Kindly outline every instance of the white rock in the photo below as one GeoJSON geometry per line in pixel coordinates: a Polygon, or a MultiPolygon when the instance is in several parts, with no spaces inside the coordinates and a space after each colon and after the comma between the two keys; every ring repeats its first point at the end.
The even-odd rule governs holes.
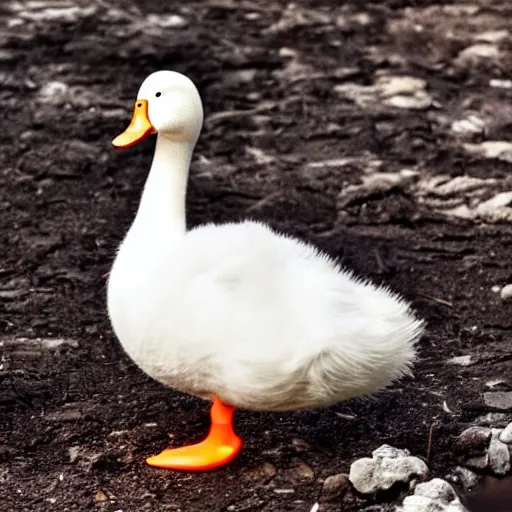
{"type": "Polygon", "coordinates": [[[512,284],[508,284],[501,289],[500,295],[503,300],[507,300],[512,299],[512,284]]]}
{"type": "Polygon", "coordinates": [[[149,23],[157,26],[163,28],[181,28],[187,26],[188,23],[186,19],[181,16],[174,14],[165,14],[161,15],[157,14],[149,14],[146,18],[149,23]]]}
{"type": "Polygon", "coordinates": [[[508,30],[503,29],[501,30],[494,30],[488,31],[478,34],[473,39],[480,42],[489,43],[497,43],[503,40],[508,38],[510,34],[508,30]]]}
{"type": "Polygon", "coordinates": [[[469,366],[473,363],[471,355],[464,355],[460,356],[456,356],[451,358],[446,362],[449,364],[457,365],[462,366],[469,366]]]}
{"type": "Polygon", "coordinates": [[[469,491],[476,487],[480,481],[480,477],[473,471],[465,467],[460,466],[456,466],[452,471],[450,477],[456,481],[460,482],[461,486],[465,491],[469,491]]]}
{"type": "Polygon", "coordinates": [[[475,419],[475,424],[483,426],[493,426],[491,425],[506,427],[510,420],[510,415],[503,413],[490,412],[475,419]]]}
{"type": "Polygon", "coordinates": [[[501,88],[508,89],[512,88],[512,80],[504,79],[492,79],[489,81],[489,85],[494,88],[501,88]]]}
{"type": "Polygon", "coordinates": [[[445,512],[446,506],[431,499],[423,496],[412,495],[405,498],[402,506],[398,508],[398,512],[445,512]]]}
{"type": "Polygon", "coordinates": [[[403,506],[398,508],[398,511],[405,512],[445,512],[448,510],[451,512],[467,512],[461,503],[453,487],[447,482],[439,478],[436,478],[429,481],[417,485],[414,492],[414,495],[406,497],[403,502],[403,506]]]}
{"type": "Polygon", "coordinates": [[[355,489],[363,494],[372,494],[380,490],[386,490],[392,487],[395,483],[400,482],[409,483],[414,480],[425,480],[428,474],[428,468],[422,460],[416,457],[410,456],[408,450],[400,450],[388,445],[383,445],[372,453],[372,458],[363,458],[356,461],[351,465],[349,479],[355,489]]]}
{"type": "Polygon", "coordinates": [[[410,455],[410,452],[406,449],[399,449],[389,445],[385,444],[372,452],[372,458],[376,459],[387,458],[395,458],[406,457],[410,455]]]}
{"type": "Polygon", "coordinates": [[[417,91],[414,95],[410,96],[404,95],[398,95],[387,98],[384,101],[386,104],[397,108],[413,110],[419,110],[427,108],[432,104],[432,98],[427,92],[423,91],[417,91]]]}
{"type": "Polygon", "coordinates": [[[512,444],[512,424],[511,422],[508,426],[503,429],[500,435],[499,439],[502,443],[511,444],[512,444]]]}
{"type": "Polygon", "coordinates": [[[488,453],[489,459],[489,467],[495,474],[499,475],[503,475],[507,474],[510,470],[511,466],[510,457],[510,453],[507,445],[502,442],[498,439],[492,439],[490,444],[488,453]]]}
{"type": "Polygon", "coordinates": [[[495,391],[493,392],[484,392],[483,395],[485,404],[489,407],[505,411],[508,410],[512,410],[512,391],[495,391]]]}
{"type": "Polygon", "coordinates": [[[512,162],[512,142],[504,141],[484,141],[484,142],[477,144],[468,143],[463,145],[465,150],[470,153],[487,158],[498,159],[510,162],[512,162]]]}
{"type": "Polygon", "coordinates": [[[469,467],[475,469],[484,469],[488,467],[489,463],[489,457],[487,453],[485,455],[472,457],[466,460],[465,464],[469,467]]]}
{"type": "Polygon", "coordinates": [[[408,76],[384,76],[377,79],[377,84],[380,88],[381,96],[388,97],[403,94],[413,94],[419,91],[425,90],[427,84],[425,80],[419,78],[408,76]]]}
{"type": "Polygon", "coordinates": [[[474,115],[472,115],[465,119],[454,121],[451,126],[452,131],[456,133],[473,133],[471,134],[479,133],[483,133],[485,126],[485,122],[480,118],[474,115]]]}
{"type": "Polygon", "coordinates": [[[464,64],[473,63],[490,59],[495,59],[499,57],[500,53],[498,48],[495,44],[487,43],[479,43],[466,48],[460,52],[455,61],[459,64],[464,64]]]}
{"type": "Polygon", "coordinates": [[[414,492],[415,495],[427,497],[447,504],[457,498],[455,491],[451,485],[445,480],[439,478],[435,478],[431,480],[417,485],[414,492]]]}
{"type": "Polygon", "coordinates": [[[43,102],[57,105],[63,103],[68,100],[68,96],[69,86],[63,82],[57,81],[52,81],[47,83],[43,86],[39,92],[39,99],[43,102]]]}

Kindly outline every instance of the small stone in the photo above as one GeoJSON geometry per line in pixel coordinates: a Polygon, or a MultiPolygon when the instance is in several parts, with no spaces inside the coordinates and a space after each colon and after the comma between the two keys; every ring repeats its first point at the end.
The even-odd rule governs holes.
{"type": "Polygon", "coordinates": [[[491,389],[498,387],[502,385],[506,385],[507,383],[507,381],[503,379],[492,379],[494,380],[488,381],[485,383],[486,387],[490,388],[491,389]]]}
{"type": "Polygon", "coordinates": [[[244,476],[248,479],[253,481],[257,481],[266,483],[270,481],[277,473],[276,467],[272,464],[268,462],[265,462],[259,465],[248,469],[244,472],[244,476]]]}
{"type": "Polygon", "coordinates": [[[457,483],[458,482],[466,492],[471,490],[475,488],[479,484],[480,478],[476,473],[465,467],[460,466],[456,466],[450,475],[450,478],[457,483]]]}
{"type": "Polygon", "coordinates": [[[473,64],[484,61],[498,58],[500,54],[498,47],[494,44],[488,43],[479,43],[468,47],[461,51],[456,59],[456,63],[460,65],[473,64]]]}
{"type": "Polygon", "coordinates": [[[464,355],[460,356],[456,356],[451,358],[446,363],[465,367],[469,366],[473,364],[472,357],[471,355],[464,355]]]}
{"type": "Polygon", "coordinates": [[[73,446],[68,449],[68,454],[70,462],[73,463],[77,460],[80,454],[80,447],[78,446],[73,446]]]}
{"type": "Polygon", "coordinates": [[[174,14],[166,14],[162,15],[156,14],[149,14],[146,19],[149,23],[157,26],[163,28],[185,28],[188,24],[187,20],[181,16],[174,14]]]}
{"type": "Polygon", "coordinates": [[[83,416],[81,412],[77,410],[71,410],[67,411],[58,411],[49,413],[45,416],[45,420],[51,422],[63,423],[68,422],[73,422],[82,420],[83,416]]]}
{"type": "Polygon", "coordinates": [[[485,404],[490,407],[500,410],[504,411],[508,411],[512,410],[512,392],[484,392],[483,395],[485,404]]]}
{"type": "Polygon", "coordinates": [[[502,288],[500,294],[502,300],[508,300],[512,299],[512,284],[508,284],[502,288]]]}
{"type": "Polygon", "coordinates": [[[54,105],[59,105],[67,101],[68,97],[69,86],[65,83],[57,81],[52,81],[45,84],[41,89],[39,93],[39,99],[41,102],[48,103],[54,105]]]}
{"type": "Polygon", "coordinates": [[[506,79],[492,79],[489,81],[489,85],[494,88],[499,88],[508,89],[512,88],[512,80],[506,79]]]}
{"type": "Polygon", "coordinates": [[[292,447],[298,452],[301,453],[311,450],[311,445],[309,444],[305,441],[299,438],[293,438],[291,442],[292,447]]]}
{"type": "Polygon", "coordinates": [[[444,512],[446,509],[446,505],[438,503],[428,497],[413,495],[405,498],[401,507],[397,507],[399,512],[444,512]]]}
{"type": "Polygon", "coordinates": [[[288,475],[295,481],[312,481],[314,478],[314,471],[304,462],[298,459],[296,459],[291,469],[289,470],[288,475]]]}
{"type": "Polygon", "coordinates": [[[67,346],[73,348],[78,348],[79,346],[78,342],[75,340],[67,338],[44,338],[40,340],[42,350],[43,349],[48,350],[55,350],[59,348],[67,346]]]}
{"type": "Polygon", "coordinates": [[[500,475],[505,475],[509,472],[511,467],[510,458],[511,456],[508,448],[506,444],[502,443],[499,439],[492,439],[490,444],[488,453],[489,461],[489,467],[495,474],[500,475]]]}
{"type": "Polygon", "coordinates": [[[483,426],[493,426],[504,427],[510,422],[511,416],[507,414],[503,413],[490,412],[475,419],[475,424],[483,426]]]}
{"type": "Polygon", "coordinates": [[[401,482],[410,484],[413,480],[425,480],[428,475],[428,468],[422,460],[416,457],[410,456],[408,450],[400,450],[388,445],[383,445],[372,453],[373,458],[363,458],[356,461],[351,465],[349,476],[349,480],[357,491],[363,494],[372,494],[380,490],[385,490],[390,489],[396,483],[401,482]]]}
{"type": "Polygon", "coordinates": [[[484,469],[488,467],[489,463],[489,457],[487,453],[483,455],[472,457],[466,460],[465,464],[469,467],[475,469],[484,469]]]}
{"type": "Polygon", "coordinates": [[[485,122],[481,119],[476,116],[469,116],[468,118],[454,121],[451,126],[452,131],[456,133],[460,133],[464,134],[467,133],[474,134],[483,133],[485,129],[485,122]]]}
{"type": "Polygon", "coordinates": [[[490,141],[486,141],[477,144],[469,143],[463,145],[464,149],[469,153],[485,158],[493,159],[497,159],[509,162],[512,162],[512,142],[491,140],[490,141]]]}
{"type": "Polygon", "coordinates": [[[508,426],[503,429],[499,437],[499,439],[502,443],[511,444],[512,444],[512,424],[511,422],[508,426]]]}
{"type": "Polygon", "coordinates": [[[109,500],[109,499],[103,490],[99,489],[96,494],[95,497],[95,501],[98,502],[105,502],[109,500]]]}
{"type": "Polygon", "coordinates": [[[348,474],[343,473],[339,473],[341,474],[332,475],[326,478],[322,488],[320,500],[324,502],[340,501],[343,498],[350,488],[350,483],[348,474]]]}
{"type": "Polygon", "coordinates": [[[491,428],[491,439],[499,439],[499,437],[503,429],[497,428],[491,428]]]}
{"type": "Polygon", "coordinates": [[[419,483],[415,488],[414,494],[418,496],[422,496],[430,498],[437,501],[440,501],[446,504],[458,498],[455,491],[449,483],[442,479],[438,478],[435,478],[431,480],[423,483],[419,483]]]}
{"type": "Polygon", "coordinates": [[[462,432],[455,441],[454,446],[454,453],[465,455],[484,454],[489,445],[491,437],[491,430],[488,428],[475,426],[467,429],[462,432]]]}
{"type": "Polygon", "coordinates": [[[399,449],[389,445],[384,444],[372,452],[372,456],[374,459],[385,458],[398,458],[410,456],[410,452],[406,449],[399,449]]]}
{"type": "Polygon", "coordinates": [[[498,43],[508,38],[510,34],[508,30],[503,29],[501,30],[491,30],[478,34],[473,38],[477,41],[487,43],[498,43]]]}

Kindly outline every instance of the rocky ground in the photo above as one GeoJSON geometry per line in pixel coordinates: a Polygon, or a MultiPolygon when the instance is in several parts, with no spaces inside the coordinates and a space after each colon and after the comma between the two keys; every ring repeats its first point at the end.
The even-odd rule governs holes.
{"type": "MultiPolygon", "coordinates": [[[[353,462],[385,444],[407,449],[429,467],[429,477],[445,477],[473,456],[480,457],[480,473],[497,472],[485,454],[498,446],[498,431],[483,430],[477,454],[457,450],[456,436],[472,425],[503,427],[512,420],[512,316],[511,311],[512,183],[512,6],[501,0],[382,0],[374,2],[218,0],[171,2],[132,0],[19,0],[0,3],[0,104],[3,118],[0,149],[0,312],[0,510],[11,511],[293,511],[386,510],[404,498],[406,487],[363,495],[350,488],[345,475],[353,462]],[[189,194],[189,224],[251,217],[314,242],[360,274],[387,284],[407,297],[428,324],[413,377],[371,399],[354,400],[326,410],[279,414],[237,412],[237,429],[247,442],[241,457],[225,469],[203,474],[173,473],[148,468],[143,459],[171,443],[176,445],[200,438],[207,427],[207,404],[164,388],[146,378],[125,358],[109,327],[104,301],[105,279],[116,248],[133,216],[152,155],[153,141],[119,153],[109,143],[127,124],[137,89],[147,74],[163,67],[185,72],[198,84],[206,107],[205,128],[194,158],[189,194]]],[[[504,480],[487,485],[488,498],[511,484],[504,480]]],[[[460,477],[450,479],[460,493],[466,485],[460,477]]]]}

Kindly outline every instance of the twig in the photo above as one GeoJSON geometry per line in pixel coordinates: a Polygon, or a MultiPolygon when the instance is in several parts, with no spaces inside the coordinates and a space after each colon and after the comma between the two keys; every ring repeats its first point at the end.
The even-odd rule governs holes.
{"type": "Polygon", "coordinates": [[[446,307],[453,308],[453,303],[452,303],[446,300],[439,298],[434,297],[430,295],[421,293],[417,294],[422,297],[437,303],[441,305],[448,306],[446,307]]]}
{"type": "Polygon", "coordinates": [[[431,424],[429,428],[428,442],[427,446],[426,455],[426,459],[429,460],[430,458],[432,448],[433,434],[434,430],[438,423],[437,420],[436,420],[431,423],[431,424]]]}

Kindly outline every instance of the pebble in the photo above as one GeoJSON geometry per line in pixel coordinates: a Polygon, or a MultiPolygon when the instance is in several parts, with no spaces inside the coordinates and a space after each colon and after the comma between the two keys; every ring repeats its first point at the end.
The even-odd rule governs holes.
{"type": "Polygon", "coordinates": [[[474,426],[466,429],[459,435],[454,444],[454,449],[455,453],[467,456],[484,454],[488,447],[491,439],[491,429],[487,427],[474,426]]]}
{"type": "Polygon", "coordinates": [[[502,443],[511,444],[512,444],[512,423],[509,423],[508,426],[503,429],[500,434],[499,439],[502,443]]]}
{"type": "Polygon", "coordinates": [[[161,15],[157,14],[149,14],[146,18],[149,23],[157,26],[163,28],[183,28],[188,25],[188,21],[180,15],[172,14],[165,14],[161,15]]]}
{"type": "Polygon", "coordinates": [[[465,467],[461,466],[456,466],[450,474],[450,479],[455,482],[460,484],[465,491],[469,491],[473,489],[478,485],[480,481],[480,477],[473,471],[465,467]]]}
{"type": "Polygon", "coordinates": [[[470,365],[473,364],[472,357],[471,355],[464,355],[460,356],[456,356],[451,358],[446,363],[465,367],[470,365]]]}
{"type": "Polygon", "coordinates": [[[268,462],[265,462],[257,466],[248,469],[244,472],[244,476],[251,481],[255,481],[267,483],[277,474],[277,468],[272,464],[268,462]]]}
{"type": "Polygon", "coordinates": [[[427,465],[420,459],[414,456],[410,456],[408,450],[401,450],[387,445],[383,445],[372,453],[372,458],[363,458],[356,461],[351,465],[349,476],[349,480],[357,491],[363,494],[372,494],[380,490],[385,490],[389,489],[398,482],[410,483],[414,480],[425,480],[429,471],[427,465]]]}
{"type": "Polygon", "coordinates": [[[477,43],[461,51],[455,60],[455,64],[463,66],[470,64],[475,64],[499,58],[500,53],[498,48],[495,44],[489,43],[477,43]]]}
{"type": "Polygon", "coordinates": [[[405,498],[401,507],[398,507],[398,511],[403,512],[445,512],[449,510],[451,512],[463,512],[466,510],[462,505],[453,488],[448,482],[439,478],[436,478],[417,485],[413,495],[405,498]]]}
{"type": "Polygon", "coordinates": [[[478,456],[472,457],[466,460],[465,464],[469,467],[474,469],[478,469],[482,470],[487,468],[489,464],[489,456],[486,452],[486,454],[478,456]]]}
{"type": "Polygon", "coordinates": [[[314,471],[307,464],[297,458],[294,462],[293,466],[289,469],[287,473],[289,477],[294,481],[302,481],[300,482],[308,481],[312,481],[314,478],[314,471]]]}
{"type": "Polygon", "coordinates": [[[478,144],[468,143],[463,145],[464,149],[469,153],[486,158],[493,159],[497,159],[509,162],[512,162],[512,142],[497,140],[499,141],[485,141],[478,144]]]}
{"type": "Polygon", "coordinates": [[[435,478],[431,480],[423,483],[419,483],[415,488],[414,495],[422,496],[441,501],[447,504],[457,498],[457,496],[452,486],[444,480],[439,478],[435,478]]]}
{"type": "Polygon", "coordinates": [[[488,453],[489,459],[489,468],[497,475],[505,475],[511,470],[510,452],[506,444],[505,444],[498,439],[492,439],[490,444],[488,453]]]}
{"type": "Polygon", "coordinates": [[[483,426],[490,426],[492,425],[505,427],[509,422],[511,418],[510,414],[491,412],[477,418],[476,417],[475,424],[483,426]]]}
{"type": "Polygon", "coordinates": [[[512,410],[512,391],[504,392],[484,392],[483,395],[485,404],[490,407],[500,410],[504,411],[508,411],[512,410]]]}
{"type": "Polygon", "coordinates": [[[508,284],[502,288],[500,294],[502,300],[508,300],[512,299],[512,284],[508,284]]]}
{"type": "Polygon", "coordinates": [[[326,478],[323,485],[320,498],[321,501],[326,502],[338,501],[343,498],[350,488],[350,483],[348,474],[343,473],[339,473],[341,474],[332,475],[326,478]]]}

